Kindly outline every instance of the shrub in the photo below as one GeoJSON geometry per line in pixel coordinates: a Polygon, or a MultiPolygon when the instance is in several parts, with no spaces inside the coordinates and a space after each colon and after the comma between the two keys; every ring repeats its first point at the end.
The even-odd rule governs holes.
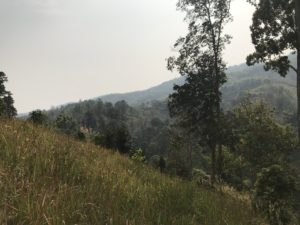
{"type": "Polygon", "coordinates": [[[263,169],[258,175],[257,182],[256,180],[253,199],[253,203],[254,207],[266,215],[271,225],[285,225],[289,224],[292,220],[294,208],[294,197],[296,193],[296,180],[294,175],[287,169],[279,165],[274,165],[263,169]]]}

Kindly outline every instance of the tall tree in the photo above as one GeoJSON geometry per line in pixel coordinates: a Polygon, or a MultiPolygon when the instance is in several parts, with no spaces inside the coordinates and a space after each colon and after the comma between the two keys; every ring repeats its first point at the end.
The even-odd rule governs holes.
{"type": "Polygon", "coordinates": [[[253,22],[251,26],[252,37],[252,41],[255,47],[255,52],[247,57],[247,65],[253,65],[257,63],[263,63],[265,70],[273,70],[278,72],[281,76],[285,77],[290,70],[293,70],[297,75],[297,102],[298,108],[297,112],[298,128],[298,138],[300,141],[300,0],[246,0],[256,7],[256,9],[253,15],[253,22]],[[288,57],[291,52],[297,55],[297,65],[292,65],[288,57]]]}
{"type": "Polygon", "coordinates": [[[3,100],[4,104],[6,107],[5,113],[8,118],[12,118],[16,116],[17,115],[17,111],[15,107],[14,106],[14,100],[12,96],[11,92],[7,92],[7,95],[3,97],[3,100]]]}
{"type": "Polygon", "coordinates": [[[6,74],[2,72],[0,72],[0,116],[2,116],[10,118],[14,117],[17,115],[17,111],[14,106],[14,101],[11,92],[7,91],[5,87],[4,83],[8,81],[6,74]]]}
{"type": "Polygon", "coordinates": [[[222,148],[221,138],[218,127],[220,123],[221,107],[220,109],[221,97],[220,87],[226,82],[225,67],[222,58],[222,53],[226,43],[230,42],[230,36],[224,34],[224,27],[231,19],[230,8],[231,0],[179,0],[177,5],[180,10],[186,12],[186,19],[189,23],[189,31],[186,37],[180,37],[173,47],[179,48],[179,56],[169,58],[168,63],[169,70],[177,69],[181,75],[186,76],[186,83],[182,86],[174,86],[175,93],[169,96],[169,107],[171,116],[176,117],[183,128],[184,126],[191,132],[195,132],[200,135],[202,143],[210,147],[212,154],[212,183],[215,179],[216,167],[216,146],[219,145],[219,151],[221,154],[222,148]]]}
{"type": "Polygon", "coordinates": [[[77,133],[79,129],[78,125],[74,119],[70,116],[61,114],[62,115],[59,115],[55,121],[54,125],[59,131],[68,135],[71,135],[77,133]]]}
{"type": "Polygon", "coordinates": [[[125,124],[121,124],[118,128],[115,134],[115,139],[116,141],[115,146],[118,151],[123,154],[127,154],[130,152],[131,148],[131,137],[126,125],[125,124]]]}

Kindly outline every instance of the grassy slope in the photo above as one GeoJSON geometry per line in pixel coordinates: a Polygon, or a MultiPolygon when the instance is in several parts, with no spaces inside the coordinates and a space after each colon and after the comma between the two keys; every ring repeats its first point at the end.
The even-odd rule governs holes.
{"type": "Polygon", "coordinates": [[[112,224],[116,225],[123,224],[141,225],[180,224],[184,225],[193,224],[229,225],[234,224],[246,225],[251,224],[260,224],[255,215],[245,203],[237,201],[226,195],[222,195],[208,190],[202,189],[193,184],[185,182],[175,178],[168,178],[149,168],[134,162],[113,152],[98,148],[93,145],[78,142],[44,128],[37,128],[28,123],[19,121],[0,121],[0,224],[34,224],[38,225],[47,224],[56,225],[69,224],[112,224]]]}

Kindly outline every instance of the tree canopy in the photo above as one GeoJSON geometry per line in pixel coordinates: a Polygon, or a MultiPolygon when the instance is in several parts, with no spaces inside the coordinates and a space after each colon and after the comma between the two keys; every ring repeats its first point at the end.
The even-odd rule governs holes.
{"type": "Polygon", "coordinates": [[[11,118],[15,117],[17,115],[17,111],[14,106],[14,100],[11,92],[6,90],[5,83],[6,82],[8,81],[6,74],[4,72],[0,72],[0,116],[11,118]]]}
{"type": "Polygon", "coordinates": [[[298,138],[300,141],[300,54],[300,5],[299,1],[291,0],[248,0],[256,9],[253,15],[253,21],[250,28],[251,30],[252,41],[255,48],[255,52],[249,55],[246,60],[248,65],[253,65],[257,63],[263,63],[265,70],[273,70],[279,73],[281,76],[285,77],[290,70],[294,70],[297,75],[297,100],[298,110],[297,114],[298,128],[298,138]],[[292,64],[288,56],[290,53],[297,54],[297,65],[292,64]]]}

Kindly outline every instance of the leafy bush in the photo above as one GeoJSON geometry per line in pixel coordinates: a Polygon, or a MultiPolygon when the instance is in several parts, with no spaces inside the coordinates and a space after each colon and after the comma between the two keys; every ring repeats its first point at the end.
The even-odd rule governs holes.
{"type": "Polygon", "coordinates": [[[46,125],[47,123],[47,116],[43,111],[39,110],[34,110],[36,111],[32,111],[29,115],[29,121],[30,121],[36,124],[42,125],[46,125]]]}
{"type": "Polygon", "coordinates": [[[133,159],[135,161],[144,163],[145,161],[146,163],[146,158],[144,153],[142,149],[138,149],[136,150],[132,150],[131,153],[131,159],[133,159]]]}
{"type": "Polygon", "coordinates": [[[287,225],[292,221],[294,208],[295,204],[296,184],[296,180],[292,173],[285,168],[279,165],[273,165],[269,167],[262,169],[258,176],[255,186],[253,201],[254,207],[266,215],[271,225],[287,225]]]}

